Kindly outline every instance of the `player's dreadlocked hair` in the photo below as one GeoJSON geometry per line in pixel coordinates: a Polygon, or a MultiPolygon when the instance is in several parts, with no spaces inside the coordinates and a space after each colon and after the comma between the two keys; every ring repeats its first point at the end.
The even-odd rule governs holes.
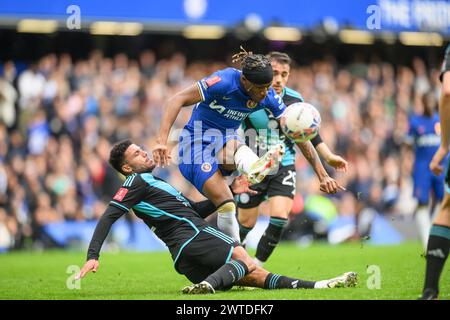
{"type": "Polygon", "coordinates": [[[248,52],[241,46],[240,45],[241,52],[237,53],[232,56],[232,62],[235,63],[239,63],[240,61],[241,67],[242,69],[246,68],[253,69],[262,69],[270,65],[270,60],[265,56],[261,54],[254,54],[250,51],[248,52]]]}
{"type": "Polygon", "coordinates": [[[237,53],[232,56],[232,63],[240,63],[242,68],[243,74],[248,80],[254,83],[260,84],[264,84],[272,82],[272,69],[270,60],[265,56],[261,54],[253,54],[252,52],[248,52],[240,45],[241,52],[237,53]]]}
{"type": "Polygon", "coordinates": [[[109,162],[112,167],[119,172],[123,174],[125,173],[122,170],[122,166],[124,162],[124,155],[128,147],[133,143],[128,139],[115,144],[110,153],[109,162]]]}

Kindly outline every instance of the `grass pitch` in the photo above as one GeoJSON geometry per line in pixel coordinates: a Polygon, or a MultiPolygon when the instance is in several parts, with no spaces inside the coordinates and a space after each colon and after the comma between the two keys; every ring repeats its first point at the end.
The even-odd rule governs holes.
{"type": "MultiPolygon", "coordinates": [[[[76,266],[81,267],[85,260],[85,252],[49,251],[42,253],[17,252],[0,255],[0,299],[102,299],[189,300],[193,299],[246,300],[296,300],[343,299],[347,300],[404,299],[415,299],[420,295],[423,284],[425,268],[425,260],[420,243],[409,243],[396,246],[373,246],[361,244],[348,244],[336,246],[324,245],[316,245],[306,248],[300,248],[293,244],[282,243],[276,250],[265,266],[270,272],[308,280],[319,280],[333,277],[347,271],[356,271],[359,275],[359,283],[356,288],[350,288],[315,290],[275,290],[271,291],[259,289],[245,291],[234,288],[229,291],[206,296],[190,296],[181,294],[181,288],[189,284],[188,280],[175,272],[168,252],[147,253],[121,252],[116,254],[103,253],[100,259],[100,268],[96,274],[90,273],[80,282],[78,290],[73,278],[76,271],[76,266]],[[379,270],[379,290],[375,278],[379,270]]],[[[450,264],[447,260],[440,282],[440,300],[450,300],[450,264]]]]}

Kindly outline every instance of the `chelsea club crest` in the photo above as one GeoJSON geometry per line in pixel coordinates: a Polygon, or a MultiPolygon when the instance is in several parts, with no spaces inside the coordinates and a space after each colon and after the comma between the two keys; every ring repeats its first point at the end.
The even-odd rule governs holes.
{"type": "Polygon", "coordinates": [[[254,100],[248,100],[247,103],[247,107],[251,109],[255,108],[258,104],[259,103],[252,101],[254,100]]]}

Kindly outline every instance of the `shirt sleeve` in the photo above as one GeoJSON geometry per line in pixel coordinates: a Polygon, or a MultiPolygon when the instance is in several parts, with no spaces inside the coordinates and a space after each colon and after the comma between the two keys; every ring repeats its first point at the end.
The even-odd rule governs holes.
{"type": "Polygon", "coordinates": [[[217,208],[216,207],[213,203],[212,201],[208,200],[201,201],[199,202],[195,202],[189,199],[188,200],[192,208],[198,213],[201,218],[205,218],[215,212],[217,208]]]}
{"type": "Polygon", "coordinates": [[[122,210],[110,204],[98,222],[93,235],[91,241],[89,245],[87,256],[87,260],[95,259],[98,260],[100,253],[101,248],[103,243],[107,236],[114,222],[126,213],[122,210]]]}
{"type": "Polygon", "coordinates": [[[120,189],[119,189],[110,202],[110,204],[126,212],[127,212],[135,205],[140,202],[145,194],[145,190],[146,184],[144,180],[137,174],[133,174],[127,178],[120,189]]]}
{"type": "Polygon", "coordinates": [[[110,202],[105,212],[100,219],[96,227],[88,249],[87,258],[88,260],[93,259],[98,259],[102,245],[110,230],[114,222],[130,210],[133,206],[141,201],[145,194],[145,182],[138,174],[133,174],[127,178],[120,189],[119,189],[110,202]]]}
{"type": "Polygon", "coordinates": [[[282,97],[275,93],[275,91],[271,87],[266,98],[268,101],[267,105],[265,106],[273,115],[276,119],[279,119],[285,110],[286,106],[283,101],[282,97]]]}
{"type": "Polygon", "coordinates": [[[319,133],[312,139],[311,138],[311,142],[315,148],[316,147],[321,143],[323,142],[323,141],[319,133]]]}
{"type": "Polygon", "coordinates": [[[203,101],[209,101],[226,93],[228,86],[227,82],[224,76],[224,72],[218,71],[209,76],[202,79],[197,82],[198,88],[203,101]]]}

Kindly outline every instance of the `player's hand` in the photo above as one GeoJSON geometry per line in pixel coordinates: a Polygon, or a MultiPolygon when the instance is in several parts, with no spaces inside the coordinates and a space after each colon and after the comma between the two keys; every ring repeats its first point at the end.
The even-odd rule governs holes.
{"type": "Polygon", "coordinates": [[[339,191],[345,191],[346,189],[342,186],[334,179],[328,176],[325,177],[320,180],[320,190],[328,194],[334,194],[338,192],[339,191]]]}
{"type": "Polygon", "coordinates": [[[99,265],[99,261],[95,259],[89,259],[85,264],[78,275],[75,276],[75,280],[78,280],[84,277],[87,273],[91,271],[95,273],[96,272],[97,272],[99,265]]]}
{"type": "Polygon", "coordinates": [[[171,157],[169,154],[169,149],[167,145],[158,141],[156,146],[154,147],[152,152],[153,156],[153,159],[157,167],[158,166],[165,167],[165,166],[169,165],[171,157]]]}
{"type": "Polygon", "coordinates": [[[449,151],[448,147],[443,146],[441,145],[436,152],[433,157],[430,163],[429,167],[432,172],[437,176],[439,176],[444,170],[444,168],[442,164],[441,164],[444,159],[448,153],[449,151]]]}
{"type": "Polygon", "coordinates": [[[327,160],[326,158],[327,163],[331,166],[338,171],[345,172],[347,172],[348,166],[348,162],[341,157],[341,156],[334,154],[332,154],[327,160]]]}
{"type": "Polygon", "coordinates": [[[234,179],[231,185],[232,192],[235,194],[248,193],[251,195],[255,195],[259,193],[258,192],[254,190],[250,189],[250,184],[248,180],[245,175],[240,175],[234,179]]]}

